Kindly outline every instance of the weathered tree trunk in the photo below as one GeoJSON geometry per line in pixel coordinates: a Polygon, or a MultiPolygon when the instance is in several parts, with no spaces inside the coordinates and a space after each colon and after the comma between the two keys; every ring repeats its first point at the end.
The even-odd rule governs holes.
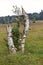
{"type": "Polygon", "coordinates": [[[29,19],[27,14],[23,8],[22,9],[22,14],[24,15],[26,22],[25,20],[25,25],[24,30],[23,39],[21,41],[22,53],[24,53],[25,47],[25,39],[27,35],[27,33],[29,29],[29,19]]]}
{"type": "Polygon", "coordinates": [[[16,50],[13,42],[12,35],[12,28],[9,24],[7,27],[8,37],[8,41],[9,49],[12,53],[16,53],[16,50]]]}

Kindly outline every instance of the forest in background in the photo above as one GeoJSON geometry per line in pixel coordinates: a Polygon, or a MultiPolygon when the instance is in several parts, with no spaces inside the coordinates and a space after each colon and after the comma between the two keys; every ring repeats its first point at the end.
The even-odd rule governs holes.
{"type": "MultiPolygon", "coordinates": [[[[9,15],[7,16],[0,17],[0,24],[4,24],[9,23],[16,22],[16,18],[19,17],[14,15],[10,16],[9,15]]],[[[37,12],[33,13],[29,13],[29,15],[28,13],[29,19],[33,21],[34,20],[43,20],[43,11],[42,9],[40,13],[35,13],[37,12]]],[[[23,15],[18,16],[20,17],[20,21],[22,21],[24,17],[23,15]]]]}

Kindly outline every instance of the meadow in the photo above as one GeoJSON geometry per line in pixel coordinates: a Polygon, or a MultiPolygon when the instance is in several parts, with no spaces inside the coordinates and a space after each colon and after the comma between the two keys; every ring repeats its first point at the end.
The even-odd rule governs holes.
{"type": "Polygon", "coordinates": [[[4,25],[0,24],[0,65],[43,65],[43,22],[37,22],[35,23],[31,23],[30,26],[30,31],[29,29],[28,34],[26,40],[25,47],[25,51],[23,55],[21,51],[19,51],[14,55],[13,53],[13,55],[9,53],[9,51],[6,40],[7,38],[7,36],[6,25],[4,25]]]}

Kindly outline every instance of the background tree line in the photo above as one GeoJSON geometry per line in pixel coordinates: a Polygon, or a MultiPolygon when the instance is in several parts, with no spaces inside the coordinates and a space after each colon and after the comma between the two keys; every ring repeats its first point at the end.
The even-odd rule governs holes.
{"type": "MultiPolygon", "coordinates": [[[[7,24],[5,23],[10,23],[18,21],[16,20],[18,19],[15,19],[19,17],[21,22],[22,21],[23,21],[24,16],[22,15],[18,16],[12,15],[14,16],[10,16],[0,17],[0,23],[7,24]]],[[[42,9],[40,13],[31,13],[27,14],[29,15],[29,19],[32,20],[43,20],[43,11],[42,9]]]]}
{"type": "Polygon", "coordinates": [[[29,19],[31,20],[35,19],[36,20],[43,20],[43,11],[42,9],[40,13],[29,13],[29,19]]]}

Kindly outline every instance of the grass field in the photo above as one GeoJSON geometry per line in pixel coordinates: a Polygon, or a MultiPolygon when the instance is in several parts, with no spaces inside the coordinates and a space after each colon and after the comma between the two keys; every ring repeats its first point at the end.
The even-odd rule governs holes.
{"type": "Polygon", "coordinates": [[[40,22],[36,23],[31,23],[30,26],[31,30],[28,31],[28,34],[26,39],[25,48],[25,53],[23,54],[20,52],[16,52],[18,53],[14,55],[10,54],[8,49],[7,44],[5,40],[7,36],[7,34],[6,30],[5,25],[0,25],[0,65],[43,65],[43,22],[38,23],[40,22]]]}

